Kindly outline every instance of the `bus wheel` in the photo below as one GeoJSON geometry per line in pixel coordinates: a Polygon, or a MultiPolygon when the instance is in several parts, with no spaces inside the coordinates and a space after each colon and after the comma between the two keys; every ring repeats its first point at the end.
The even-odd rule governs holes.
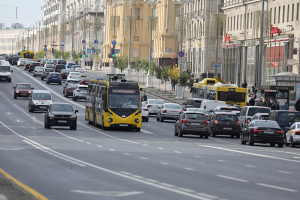
{"type": "Polygon", "coordinates": [[[136,132],[140,132],[141,128],[136,128],[136,132]]]}

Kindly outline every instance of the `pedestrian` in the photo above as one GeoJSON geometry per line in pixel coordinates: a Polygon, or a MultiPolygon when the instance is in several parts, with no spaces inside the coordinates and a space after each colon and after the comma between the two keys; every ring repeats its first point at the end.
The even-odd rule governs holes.
{"type": "Polygon", "coordinates": [[[257,104],[257,106],[263,106],[264,103],[263,102],[261,97],[259,101],[257,104]]]}
{"type": "Polygon", "coordinates": [[[271,110],[279,110],[279,104],[278,106],[277,101],[274,101],[274,105],[271,106],[271,110]]]}
{"type": "Polygon", "coordinates": [[[234,83],[230,80],[229,84],[233,84],[234,83]]]}
{"type": "Polygon", "coordinates": [[[171,79],[172,89],[172,91],[175,91],[175,80],[173,79],[171,79]]]}
{"type": "Polygon", "coordinates": [[[287,102],[286,101],[284,107],[283,105],[283,110],[289,110],[289,107],[287,102]]]}
{"type": "Polygon", "coordinates": [[[254,96],[253,98],[252,96],[249,102],[249,106],[254,106],[255,104],[254,96]]]}
{"type": "Polygon", "coordinates": [[[86,66],[90,66],[90,64],[88,60],[86,66]]]}
{"type": "Polygon", "coordinates": [[[300,100],[299,98],[295,105],[294,110],[299,111],[300,111],[300,100]]]}

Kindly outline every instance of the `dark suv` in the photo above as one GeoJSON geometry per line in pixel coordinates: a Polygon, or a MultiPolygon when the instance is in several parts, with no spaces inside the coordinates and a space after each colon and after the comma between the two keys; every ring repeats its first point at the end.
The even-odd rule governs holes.
{"type": "Polygon", "coordinates": [[[71,131],[72,130],[76,130],[77,128],[77,117],[76,112],[77,114],[78,110],[74,110],[71,104],[67,103],[52,103],[47,110],[44,116],[44,127],[50,130],[51,126],[70,126],[71,131]]]}
{"type": "Polygon", "coordinates": [[[12,60],[12,64],[11,62],[12,65],[17,65],[17,63],[21,57],[17,56],[14,56],[12,60]]]}
{"type": "Polygon", "coordinates": [[[29,68],[29,72],[34,71],[34,70],[36,66],[40,66],[40,62],[34,62],[30,64],[29,68]]]}
{"type": "Polygon", "coordinates": [[[194,98],[190,98],[185,102],[187,103],[183,103],[182,110],[185,111],[187,107],[188,108],[200,108],[201,106],[202,100],[204,99],[194,98]]]}
{"type": "Polygon", "coordinates": [[[269,116],[269,120],[271,120],[276,121],[282,130],[286,133],[290,127],[294,122],[299,122],[300,120],[300,112],[296,111],[279,110],[275,110],[271,112],[269,116]]]}

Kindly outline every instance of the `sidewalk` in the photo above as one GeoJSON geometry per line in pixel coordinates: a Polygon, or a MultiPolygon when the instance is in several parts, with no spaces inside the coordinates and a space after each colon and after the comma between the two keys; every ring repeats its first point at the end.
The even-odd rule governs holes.
{"type": "MultiPolygon", "coordinates": [[[[140,75],[138,76],[137,72],[134,70],[132,70],[132,81],[139,82],[141,87],[148,93],[169,101],[171,102],[183,104],[181,103],[186,102],[187,99],[192,97],[192,93],[190,93],[190,91],[187,87],[184,91],[184,99],[175,99],[176,95],[176,91],[172,91],[172,86],[170,81],[166,83],[166,93],[165,90],[165,84],[159,84],[159,80],[153,76],[152,81],[153,88],[146,88],[147,76],[148,75],[143,75],[140,71],[140,75]]],[[[98,69],[98,71],[92,71],[90,67],[86,65],[85,69],[88,71],[95,72],[99,72],[104,75],[105,74],[110,74],[111,72],[111,68],[109,67],[103,67],[98,69]]],[[[128,72],[124,69],[122,73],[119,69],[116,69],[116,73],[119,74],[125,74],[128,72]]]]}

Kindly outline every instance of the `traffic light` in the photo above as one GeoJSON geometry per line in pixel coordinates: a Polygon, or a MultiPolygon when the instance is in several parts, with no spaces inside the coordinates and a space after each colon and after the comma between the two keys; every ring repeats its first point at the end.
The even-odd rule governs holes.
{"type": "Polygon", "coordinates": [[[116,54],[115,56],[115,49],[113,47],[111,50],[111,54],[110,54],[112,58],[115,58],[116,54]]]}
{"type": "Polygon", "coordinates": [[[53,47],[52,49],[52,53],[55,53],[55,51],[53,47]]]}
{"type": "Polygon", "coordinates": [[[86,52],[84,49],[82,52],[82,56],[85,57],[87,57],[86,52]]]}

